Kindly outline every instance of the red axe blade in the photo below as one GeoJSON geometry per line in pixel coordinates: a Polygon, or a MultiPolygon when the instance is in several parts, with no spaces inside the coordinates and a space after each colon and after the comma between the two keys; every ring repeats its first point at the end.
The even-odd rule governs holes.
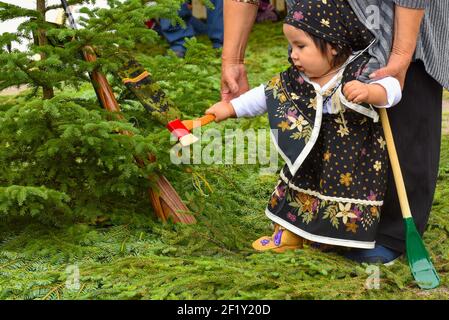
{"type": "Polygon", "coordinates": [[[169,122],[166,126],[173,135],[178,138],[179,143],[184,147],[194,143],[199,139],[192,134],[191,134],[188,128],[183,124],[181,120],[177,119],[176,120],[169,122]]]}
{"type": "Polygon", "coordinates": [[[182,146],[187,146],[194,143],[198,141],[199,139],[189,132],[194,128],[202,126],[207,124],[215,120],[215,115],[207,115],[202,117],[195,120],[186,120],[182,121],[178,119],[172,121],[168,123],[166,127],[168,128],[171,133],[175,135],[182,146]]]}

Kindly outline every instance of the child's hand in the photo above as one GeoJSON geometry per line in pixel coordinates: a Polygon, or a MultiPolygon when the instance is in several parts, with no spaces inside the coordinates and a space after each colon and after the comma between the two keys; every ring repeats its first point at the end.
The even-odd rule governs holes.
{"type": "Polygon", "coordinates": [[[222,101],[215,104],[204,113],[206,114],[210,114],[215,115],[215,122],[220,122],[227,119],[231,117],[236,117],[236,114],[232,104],[227,102],[222,101]]]}
{"type": "Polygon", "coordinates": [[[369,98],[369,89],[368,85],[359,81],[356,80],[348,82],[343,89],[343,93],[347,100],[352,102],[354,103],[358,103],[367,102],[369,98]]]}

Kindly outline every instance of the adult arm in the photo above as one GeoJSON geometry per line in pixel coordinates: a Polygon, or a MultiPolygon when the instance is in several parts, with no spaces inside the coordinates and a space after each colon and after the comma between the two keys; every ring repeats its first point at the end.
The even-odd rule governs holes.
{"type": "Polygon", "coordinates": [[[222,67],[221,94],[222,100],[228,102],[232,99],[249,90],[249,86],[246,71],[244,65],[244,58],[246,47],[250,33],[256,17],[258,8],[258,1],[248,1],[244,2],[231,0],[224,0],[224,42],[222,54],[222,67]]]}
{"type": "Polygon", "coordinates": [[[386,67],[380,69],[374,72],[370,76],[371,79],[380,79],[389,76],[394,77],[398,79],[402,87],[404,86],[405,78],[408,68],[413,58],[420,29],[421,22],[424,16],[425,8],[429,0],[394,0],[396,4],[395,8],[394,31],[394,37],[392,49],[389,60],[386,67]]]}

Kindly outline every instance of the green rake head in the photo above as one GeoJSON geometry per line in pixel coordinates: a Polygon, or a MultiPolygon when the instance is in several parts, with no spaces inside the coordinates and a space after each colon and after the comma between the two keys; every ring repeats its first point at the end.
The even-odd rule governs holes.
{"type": "Polygon", "coordinates": [[[430,259],[427,251],[418,232],[414,223],[413,218],[405,218],[406,230],[406,250],[408,262],[413,276],[415,278],[416,282],[421,289],[432,289],[439,286],[440,280],[438,275],[430,259]]]}

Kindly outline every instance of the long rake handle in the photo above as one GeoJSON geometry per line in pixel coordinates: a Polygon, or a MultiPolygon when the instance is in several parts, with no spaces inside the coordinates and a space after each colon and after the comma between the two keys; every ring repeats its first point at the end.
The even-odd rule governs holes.
{"type": "Polygon", "coordinates": [[[388,152],[393,173],[398,196],[403,217],[406,218],[410,218],[412,217],[409,203],[404,182],[402,173],[396,149],[392,132],[386,109],[382,108],[380,110],[380,116],[386,141],[387,147],[388,152]]]}

